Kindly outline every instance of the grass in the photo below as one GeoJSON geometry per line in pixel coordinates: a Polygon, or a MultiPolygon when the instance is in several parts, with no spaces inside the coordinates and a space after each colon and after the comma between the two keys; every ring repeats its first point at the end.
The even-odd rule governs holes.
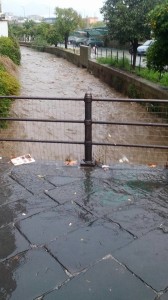
{"type": "Polygon", "coordinates": [[[152,70],[150,70],[146,68],[141,68],[143,69],[136,69],[135,71],[137,75],[152,82],[157,83],[163,86],[168,87],[168,72],[165,72],[160,74],[160,72],[152,70]]]}
{"type": "Polygon", "coordinates": [[[98,63],[103,64],[109,64],[107,65],[112,66],[125,70],[130,70],[130,63],[128,58],[124,58],[110,57],[104,58],[106,57],[100,57],[102,58],[97,58],[98,63]]]}

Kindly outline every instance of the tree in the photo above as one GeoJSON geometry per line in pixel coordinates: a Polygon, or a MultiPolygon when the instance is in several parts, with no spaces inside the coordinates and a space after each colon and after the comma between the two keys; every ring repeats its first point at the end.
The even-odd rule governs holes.
{"type": "Polygon", "coordinates": [[[67,48],[68,40],[68,38],[71,32],[72,32],[76,29],[77,29],[80,24],[81,20],[81,16],[74,10],[71,8],[62,8],[56,7],[55,11],[56,17],[56,30],[64,40],[65,44],[65,48],[67,48]]]}
{"type": "Polygon", "coordinates": [[[150,25],[147,20],[148,13],[155,7],[156,3],[158,3],[162,0],[106,0],[104,5],[101,9],[101,13],[102,13],[104,17],[104,21],[105,21],[109,30],[109,34],[112,39],[117,39],[121,43],[129,42],[132,46],[133,52],[133,68],[135,67],[137,50],[139,40],[146,39],[150,39],[150,25]]]}
{"type": "Polygon", "coordinates": [[[155,40],[156,40],[154,44],[149,48],[147,55],[147,67],[155,70],[160,72],[161,73],[164,69],[165,66],[168,65],[168,54],[167,56],[168,50],[168,0],[167,0],[161,5],[157,5],[149,14],[149,20],[155,40]]]}

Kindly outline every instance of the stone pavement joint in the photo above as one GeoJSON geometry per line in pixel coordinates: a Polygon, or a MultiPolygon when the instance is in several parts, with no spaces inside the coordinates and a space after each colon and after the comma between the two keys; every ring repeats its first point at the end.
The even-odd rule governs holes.
{"type": "Polygon", "coordinates": [[[2,160],[0,164],[0,258],[0,299],[24,300],[43,299],[75,299],[86,300],[90,299],[139,300],[168,300],[168,270],[167,266],[168,254],[167,216],[168,210],[168,170],[161,168],[152,169],[146,166],[114,165],[105,170],[100,167],[89,168],[64,166],[57,162],[36,162],[31,164],[14,167],[2,160]]]}

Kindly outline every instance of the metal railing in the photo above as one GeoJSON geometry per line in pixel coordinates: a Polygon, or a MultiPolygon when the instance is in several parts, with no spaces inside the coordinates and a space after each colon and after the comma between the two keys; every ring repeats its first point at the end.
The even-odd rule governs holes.
{"type": "MultiPolygon", "coordinates": [[[[164,162],[166,165],[168,158],[168,136],[167,132],[168,128],[168,100],[148,99],[103,99],[93,98],[91,93],[86,93],[84,98],[64,98],[30,97],[0,96],[0,105],[6,99],[10,98],[16,107],[14,111],[10,112],[8,116],[3,116],[3,113],[0,114],[0,145],[5,142],[16,143],[29,143],[84,145],[84,157],[81,163],[83,165],[90,166],[94,165],[95,154],[93,156],[93,147],[98,146],[106,148],[109,147],[117,149],[121,148],[124,149],[147,149],[163,151],[165,155],[164,162]],[[42,125],[39,126],[36,134],[34,134],[37,123],[44,124],[44,129],[47,124],[67,124],[64,132],[58,129],[52,129],[52,137],[49,140],[47,132],[44,138],[39,138],[40,129],[42,125]],[[72,107],[72,103],[79,104],[78,113],[80,119],[76,119],[73,113],[69,112],[65,104],[66,111],[63,118],[59,118],[62,112],[62,107],[57,108],[49,107],[49,103],[58,102],[60,105],[68,102],[72,107]],[[71,136],[66,141],[64,133],[70,130],[70,124],[74,124],[72,130],[76,131],[80,125],[85,130],[81,129],[77,137],[81,137],[80,141],[71,136]],[[23,117],[26,105],[34,105],[35,101],[39,101],[35,110],[34,108],[30,111],[34,111],[33,116],[23,117]],[[31,128],[27,130],[31,133],[31,138],[24,135],[17,134],[23,129],[23,124],[31,124],[31,128]],[[49,109],[57,112],[57,116],[46,118],[49,109]],[[17,128],[13,128],[12,135],[7,128],[11,127],[11,123],[18,123],[17,128]],[[22,104],[22,113],[18,113],[16,100],[22,104]],[[45,112],[44,114],[38,113],[39,106],[45,101],[45,109],[41,107],[41,112],[45,112]],[[60,131],[60,136],[55,137],[56,132],[60,131]],[[66,118],[67,113],[74,118],[66,118]],[[101,130],[96,128],[101,126],[101,130]],[[142,133],[140,128],[144,128],[142,133]]],[[[0,153],[1,156],[1,148],[0,153]]]]}
{"type": "MultiPolygon", "coordinates": [[[[119,62],[119,59],[122,63],[123,68],[126,64],[127,66],[127,61],[131,62],[130,63],[130,69],[133,61],[133,54],[131,54],[130,55],[129,50],[125,50],[112,48],[109,48],[99,47],[95,49],[92,49],[91,53],[91,57],[96,59],[101,58],[108,58],[114,61],[114,58],[117,63],[119,62]]],[[[137,55],[136,60],[136,65],[139,69],[146,67],[146,57],[141,55],[137,55]]]]}

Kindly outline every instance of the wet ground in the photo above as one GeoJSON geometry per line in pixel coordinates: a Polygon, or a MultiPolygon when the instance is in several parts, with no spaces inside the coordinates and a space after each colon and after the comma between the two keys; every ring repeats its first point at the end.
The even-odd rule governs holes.
{"type": "MultiPolygon", "coordinates": [[[[84,68],[78,68],[64,59],[45,53],[38,52],[31,49],[22,47],[22,61],[19,70],[21,85],[21,95],[25,96],[58,97],[80,97],[84,98],[86,92],[92,93],[93,97],[101,99],[106,98],[123,98],[123,96],[91,74],[84,68]]],[[[0,131],[1,137],[5,136],[26,139],[45,139],[51,141],[55,140],[78,141],[84,142],[84,126],[80,124],[71,124],[23,122],[14,122],[8,129],[0,131]]],[[[84,120],[84,102],[49,101],[35,100],[25,100],[15,100],[10,114],[14,117],[28,118],[67,119],[84,120]]],[[[144,144],[167,145],[168,141],[167,136],[167,129],[147,127],[109,126],[104,126],[93,125],[93,142],[105,142],[119,144],[144,144]]],[[[80,145],[75,145],[28,143],[10,143],[8,142],[1,145],[0,155],[9,157],[13,156],[17,156],[29,153],[36,159],[64,161],[67,156],[80,160],[84,158],[84,147],[80,145]]],[[[145,107],[136,103],[121,103],[93,102],[93,120],[104,121],[123,121],[159,122],[163,121],[162,117],[147,111],[145,107]]],[[[95,146],[93,150],[93,155],[95,159],[104,163],[118,162],[125,156],[130,163],[145,163],[164,164],[167,160],[168,155],[167,151],[159,151],[112,147],[103,147],[95,146]]]]}
{"type": "MultiPolygon", "coordinates": [[[[125,160],[132,157],[133,153],[118,152],[111,160],[117,161],[122,157],[122,164],[110,163],[110,167],[104,168],[100,165],[93,168],[83,168],[78,165],[73,167],[63,165],[55,160],[50,163],[51,149],[46,146],[30,148],[32,156],[36,159],[35,163],[15,167],[0,152],[0,300],[53,300],[58,299],[102,300],[106,299],[121,300],[168,300],[168,270],[167,266],[168,254],[168,170],[152,164],[151,167],[125,164],[125,160]],[[37,160],[43,152],[47,162],[37,160]]],[[[88,73],[85,69],[79,69],[65,61],[44,53],[37,53],[32,50],[23,48],[22,65],[20,72],[22,84],[22,94],[27,95],[56,96],[56,93],[73,96],[83,96],[84,92],[91,91],[97,97],[120,97],[113,90],[88,73]]],[[[98,130],[95,137],[109,140],[112,138],[125,140],[136,135],[146,140],[150,138],[156,141],[156,137],[146,126],[145,131],[130,132],[128,128],[121,131],[117,128],[107,128],[98,130]]],[[[45,107],[39,101],[34,107],[31,101],[26,104],[21,100],[14,103],[12,113],[21,116],[52,116],[53,106],[45,107]]],[[[49,126],[45,132],[44,127],[36,129],[25,124],[21,127],[17,124],[8,134],[22,133],[27,137],[40,134],[54,137],[58,135],[49,126]]],[[[94,118],[103,118],[107,114],[107,119],[113,117],[116,121],[123,110],[121,105],[108,107],[99,102],[95,110],[94,118]]],[[[124,110],[122,118],[127,121],[133,114],[134,120],[145,119],[156,120],[156,116],[152,116],[145,111],[143,106],[140,114],[139,106],[132,104],[124,110]]],[[[18,154],[24,154],[28,150],[27,145],[11,146],[7,145],[5,155],[18,154]]],[[[79,136],[81,132],[76,128],[65,128],[64,132],[71,140],[76,131],[79,136]]],[[[82,109],[77,106],[70,112],[79,117],[82,109]]],[[[157,142],[164,140],[159,131],[157,142]]],[[[73,149],[73,154],[78,155],[80,150],[73,149]]],[[[59,104],[58,117],[63,109],[59,104]]],[[[152,154],[149,150],[147,160],[152,154]]],[[[138,153],[143,158],[144,154],[138,153]]],[[[64,113],[68,116],[68,110],[64,113]]],[[[154,162],[153,156],[150,162],[154,162]]],[[[65,152],[65,148],[60,150],[65,152]]]]}
{"type": "Polygon", "coordinates": [[[0,185],[4,187],[0,191],[0,299],[24,300],[50,300],[61,299],[102,300],[106,299],[123,300],[168,300],[168,224],[167,220],[168,210],[168,169],[120,165],[115,164],[108,168],[97,167],[91,168],[85,168],[78,166],[65,166],[55,162],[37,162],[26,165],[12,167],[11,163],[2,159],[0,163],[0,185]]]}

